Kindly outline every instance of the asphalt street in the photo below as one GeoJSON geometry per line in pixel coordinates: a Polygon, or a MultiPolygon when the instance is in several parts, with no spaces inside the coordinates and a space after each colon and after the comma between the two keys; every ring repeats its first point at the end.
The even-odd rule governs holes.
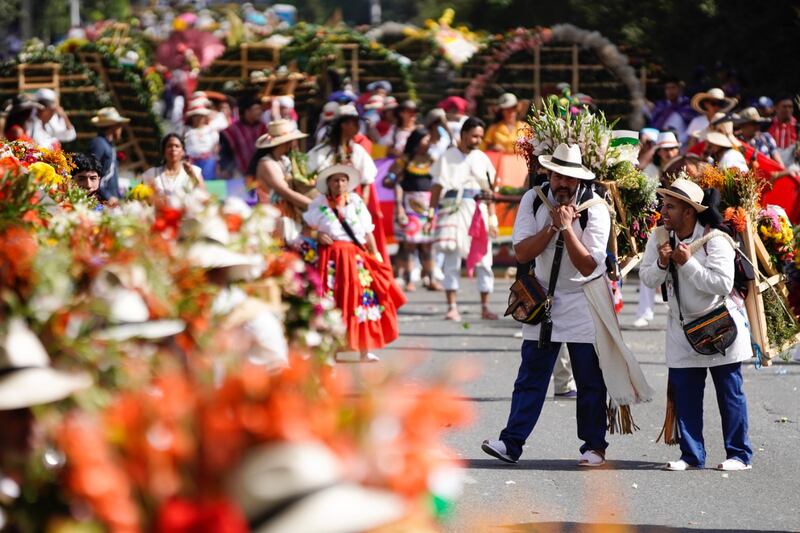
{"type": "MultiPolygon", "coordinates": [[[[513,337],[520,327],[513,320],[481,321],[478,295],[473,280],[464,280],[461,295],[463,323],[444,322],[444,294],[420,290],[410,295],[408,304],[401,310],[401,338],[380,353],[389,365],[413,360],[415,378],[427,379],[439,376],[455,363],[478,363],[479,376],[461,385],[463,398],[474,410],[476,418],[468,428],[451,432],[447,440],[467,464],[463,493],[444,529],[454,532],[657,531],[800,531],[800,363],[781,363],[758,370],[748,363],[744,369],[754,461],[752,471],[725,473],[711,469],[682,472],[661,471],[665,461],[679,459],[679,449],[655,442],[664,417],[667,371],[664,361],[666,306],[657,304],[656,318],[646,330],[627,327],[634,319],[638,283],[634,277],[622,288],[626,304],[620,316],[624,337],[638,359],[651,386],[657,391],[653,402],[634,407],[634,417],[641,430],[631,436],[610,435],[606,467],[586,470],[576,466],[580,444],[576,435],[575,401],[553,401],[552,388],[540,419],[517,465],[506,465],[480,451],[482,439],[495,438],[505,424],[519,361],[520,339],[513,337]]],[[[709,468],[725,459],[713,382],[708,378],[705,399],[705,435],[709,468]]],[[[510,280],[499,280],[492,301],[495,311],[503,314],[510,280]]]]}

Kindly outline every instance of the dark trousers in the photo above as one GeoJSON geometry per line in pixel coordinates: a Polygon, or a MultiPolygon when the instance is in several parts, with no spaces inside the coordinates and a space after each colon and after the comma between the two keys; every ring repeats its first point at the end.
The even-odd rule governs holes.
{"type": "MultiPolygon", "coordinates": [[[[524,340],[521,351],[522,360],[514,387],[512,398],[511,410],[506,428],[500,433],[500,438],[505,444],[509,455],[516,460],[521,454],[524,443],[533,430],[538,420],[545,400],[550,379],[562,343],[554,343],[547,349],[539,349],[538,341],[524,340]]],[[[597,356],[592,344],[584,343],[568,343],[568,349],[577,388],[577,400],[576,405],[578,438],[584,442],[580,449],[581,453],[589,450],[604,451],[608,445],[605,439],[607,424],[606,397],[607,392],[597,356]]]]}
{"type": "Polygon", "coordinates": [[[753,455],[748,436],[748,422],[746,398],[742,388],[743,380],[740,362],[708,368],[669,368],[669,382],[672,387],[680,435],[681,459],[693,466],[704,466],[706,456],[703,434],[703,406],[704,390],[707,372],[710,371],[714,383],[721,420],[726,457],[740,460],[745,464],[750,464],[753,455]]]}

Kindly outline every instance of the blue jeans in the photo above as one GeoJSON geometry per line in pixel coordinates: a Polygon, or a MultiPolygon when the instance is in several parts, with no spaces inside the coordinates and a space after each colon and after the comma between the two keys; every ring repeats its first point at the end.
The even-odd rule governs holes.
{"type": "MultiPolygon", "coordinates": [[[[514,387],[511,408],[506,428],[500,433],[500,439],[505,443],[508,454],[514,459],[518,459],[522,452],[522,447],[538,421],[545,400],[550,379],[562,343],[552,343],[549,349],[539,349],[537,341],[525,340],[522,345],[521,354],[522,360],[514,387]]],[[[607,424],[606,397],[607,392],[597,356],[592,344],[584,343],[567,343],[578,395],[576,405],[578,438],[584,442],[580,449],[581,453],[588,450],[603,451],[609,446],[605,439],[607,424]]]]}
{"type": "Polygon", "coordinates": [[[739,460],[745,464],[750,464],[753,455],[748,436],[748,422],[746,398],[742,388],[743,380],[740,362],[708,368],[669,368],[669,382],[672,387],[680,436],[681,459],[692,466],[704,467],[706,456],[703,434],[703,400],[707,370],[710,371],[715,388],[721,419],[726,458],[739,460]]]}

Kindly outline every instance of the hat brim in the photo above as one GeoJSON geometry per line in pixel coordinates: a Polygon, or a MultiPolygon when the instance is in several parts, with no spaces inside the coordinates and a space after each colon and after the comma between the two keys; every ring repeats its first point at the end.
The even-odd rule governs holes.
{"type": "MultiPolygon", "coordinates": [[[[693,96],[690,103],[692,109],[702,114],[708,113],[701,106],[703,100],[720,100],[709,93],[703,92],[702,93],[698,93],[693,96]]],[[[726,113],[733,109],[738,102],[736,98],[725,97],[721,100],[727,102],[726,106],[719,109],[717,112],[726,113]]]]}
{"type": "Polygon", "coordinates": [[[259,149],[270,148],[296,140],[302,139],[308,137],[308,134],[299,131],[295,131],[288,134],[275,137],[272,138],[267,141],[263,141],[261,142],[257,141],[255,146],[259,149]]]}
{"type": "Polygon", "coordinates": [[[348,176],[348,191],[351,192],[360,184],[360,174],[357,169],[349,165],[343,165],[339,164],[328,167],[322,170],[318,175],[316,179],[316,187],[319,192],[325,195],[328,195],[328,188],[327,181],[329,177],[338,174],[344,174],[348,176]]]}
{"type": "Polygon", "coordinates": [[[661,144],[656,144],[656,150],[662,149],[679,148],[680,148],[680,144],[676,142],[668,141],[670,142],[659,143],[661,144]]]}
{"type": "Polygon", "coordinates": [[[176,335],[185,330],[186,324],[180,320],[156,320],[139,323],[122,324],[106,328],[97,332],[94,336],[97,340],[119,342],[135,338],[144,339],[160,339],[176,335]]]}
{"type": "Polygon", "coordinates": [[[684,202],[688,204],[693,207],[695,211],[699,213],[705,211],[708,207],[695,202],[687,197],[669,189],[663,188],[657,188],[656,193],[662,196],[669,196],[684,202]]]}
{"type": "Polygon", "coordinates": [[[708,131],[699,138],[704,141],[713,145],[728,148],[732,148],[734,145],[733,141],[726,135],[717,131],[708,131]]]}
{"type": "Polygon", "coordinates": [[[353,484],[340,484],[315,493],[299,501],[262,526],[254,528],[255,533],[272,533],[330,531],[342,532],[351,531],[366,531],[398,521],[404,517],[406,508],[402,499],[388,491],[366,488],[353,484]]]}
{"type": "Polygon", "coordinates": [[[65,399],[75,392],[88,388],[92,383],[91,377],[85,373],[74,373],[62,371],[49,367],[26,367],[8,373],[0,379],[0,410],[11,410],[25,408],[57,401],[65,399]]]}
{"type": "Polygon", "coordinates": [[[195,110],[191,110],[186,113],[186,117],[201,116],[209,116],[211,113],[211,111],[207,109],[197,109],[195,110]]]}
{"type": "Polygon", "coordinates": [[[594,173],[584,166],[576,167],[565,166],[552,162],[553,155],[540,155],[538,158],[539,163],[545,168],[565,176],[589,181],[594,179],[595,177],[594,173]]]}
{"type": "Polygon", "coordinates": [[[264,260],[261,256],[240,254],[232,251],[221,245],[209,242],[197,242],[190,247],[188,253],[188,259],[194,266],[210,270],[217,269],[232,269],[228,274],[229,279],[254,279],[261,275],[265,267],[264,260]]]}
{"type": "Polygon", "coordinates": [[[120,125],[129,123],[130,119],[122,117],[118,119],[106,119],[96,116],[91,118],[91,123],[96,126],[101,127],[115,125],[120,125]]]}

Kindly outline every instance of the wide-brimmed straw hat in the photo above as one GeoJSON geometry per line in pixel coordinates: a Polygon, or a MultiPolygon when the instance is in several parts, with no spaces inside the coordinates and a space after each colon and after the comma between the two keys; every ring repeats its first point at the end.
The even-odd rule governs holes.
{"type": "Polygon", "coordinates": [[[319,173],[316,179],[316,187],[319,192],[325,195],[328,195],[328,187],[327,180],[332,176],[338,174],[345,174],[348,178],[348,191],[352,191],[360,184],[360,173],[356,168],[350,165],[340,164],[336,164],[323,169],[319,173]]]}
{"type": "Polygon", "coordinates": [[[193,105],[187,109],[186,116],[188,118],[194,116],[209,116],[212,111],[202,105],[193,105]]]}
{"type": "Polygon", "coordinates": [[[264,272],[266,265],[263,256],[235,252],[216,242],[210,241],[201,241],[191,245],[188,251],[188,259],[194,266],[210,270],[223,269],[226,279],[230,281],[241,280],[247,281],[256,279],[264,272]]]}
{"type": "Polygon", "coordinates": [[[268,444],[250,453],[233,473],[227,484],[229,492],[257,533],[347,533],[357,531],[366,531],[398,521],[404,516],[406,507],[402,499],[386,490],[367,488],[346,480],[340,460],[322,444],[312,442],[280,442],[268,444]]]}
{"type": "Polygon", "coordinates": [[[385,99],[382,95],[377,94],[370,96],[364,105],[364,109],[369,110],[379,110],[383,108],[385,99]]]}
{"type": "Polygon", "coordinates": [[[659,149],[680,148],[680,145],[674,132],[671,131],[659,132],[659,134],[656,143],[656,148],[659,149]]]}
{"type": "Polygon", "coordinates": [[[687,203],[693,207],[697,213],[705,211],[708,208],[702,204],[704,193],[701,187],[693,182],[684,178],[678,178],[667,188],[657,188],[656,192],[663,196],[669,196],[687,203]]]}
{"type": "Polygon", "coordinates": [[[701,92],[694,95],[691,100],[691,108],[704,115],[707,111],[701,107],[704,100],[712,100],[720,102],[721,106],[718,110],[719,112],[726,113],[734,108],[738,101],[738,99],[727,97],[722,89],[718,88],[713,88],[705,92],[701,92]]]}
{"type": "Polygon", "coordinates": [[[515,108],[518,104],[518,99],[514,94],[510,93],[503,93],[499,98],[497,104],[500,109],[504,109],[515,108]]]}
{"type": "Polygon", "coordinates": [[[0,346],[0,410],[12,410],[25,408],[61,400],[80,390],[90,387],[92,380],[88,374],[61,371],[51,367],[49,357],[38,338],[18,316],[9,319],[7,333],[0,346]]]}
{"type": "Polygon", "coordinates": [[[755,123],[759,125],[764,124],[770,123],[772,119],[766,118],[761,116],[755,107],[748,107],[743,110],[738,114],[738,118],[734,120],[734,124],[739,125],[750,123],[755,123]]]}
{"type": "Polygon", "coordinates": [[[256,142],[256,148],[260,149],[265,148],[271,148],[289,142],[307,137],[308,135],[298,130],[295,122],[287,119],[279,119],[271,122],[268,126],[268,133],[261,136],[256,142]]]}
{"type": "Polygon", "coordinates": [[[130,119],[120,115],[116,108],[112,107],[107,107],[99,109],[95,116],[91,118],[91,123],[98,127],[102,127],[123,124],[130,122],[130,119]]]}
{"type": "Polygon", "coordinates": [[[540,155],[538,158],[539,163],[545,168],[565,176],[572,177],[583,180],[592,180],[596,176],[589,169],[582,164],[582,158],[580,149],[578,145],[568,145],[563,143],[558,145],[552,155],[540,155]]]}

